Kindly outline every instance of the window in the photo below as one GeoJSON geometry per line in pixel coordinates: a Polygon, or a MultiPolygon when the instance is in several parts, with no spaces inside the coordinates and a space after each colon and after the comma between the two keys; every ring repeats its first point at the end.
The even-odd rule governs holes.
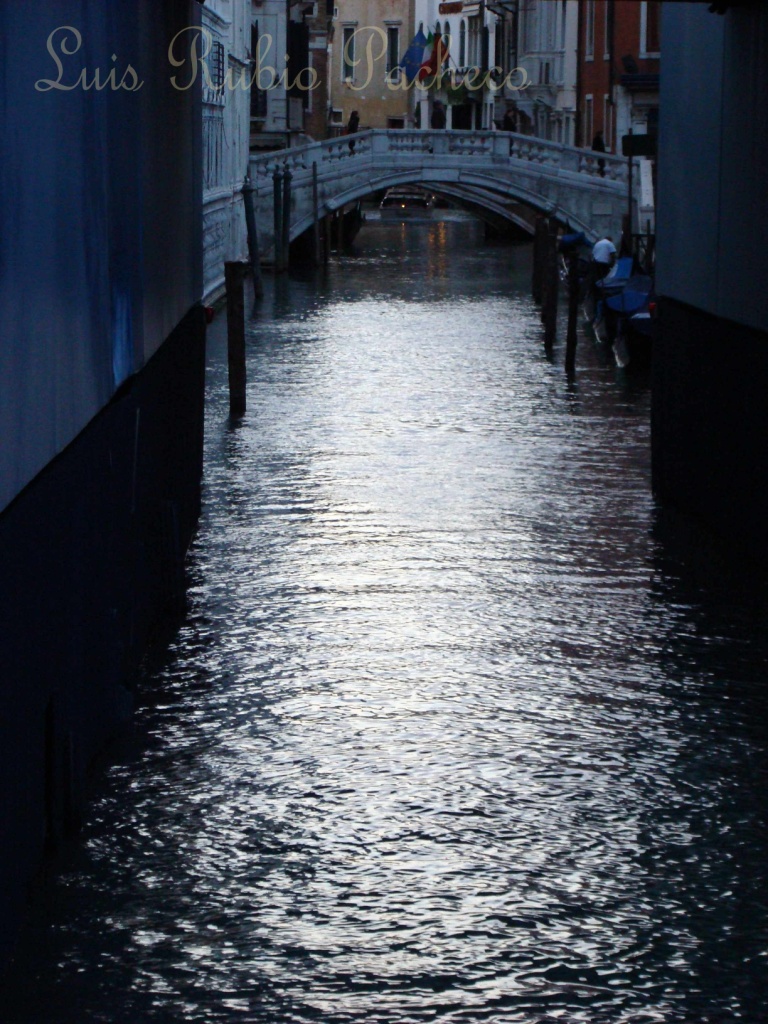
{"type": "Polygon", "coordinates": [[[224,111],[222,107],[208,106],[203,113],[203,176],[204,188],[208,190],[222,186],[224,140],[224,111]]]}
{"type": "Polygon", "coordinates": [[[447,71],[449,67],[450,52],[451,44],[451,33],[449,21],[445,21],[443,29],[443,45],[445,49],[445,58],[443,62],[443,69],[447,71]]]}
{"type": "Polygon", "coordinates": [[[466,22],[463,18],[460,23],[459,42],[459,58],[458,63],[460,67],[466,67],[466,22]]]}
{"type": "Polygon", "coordinates": [[[206,59],[203,83],[203,101],[209,103],[223,105],[225,101],[224,91],[225,71],[225,50],[223,44],[218,40],[213,40],[210,51],[206,59]]]}
{"type": "Polygon", "coordinates": [[[603,60],[610,60],[611,42],[611,27],[614,15],[612,0],[608,0],[603,6],[604,32],[604,39],[603,60]]]}
{"type": "Polygon", "coordinates": [[[395,26],[387,26],[387,49],[386,70],[387,74],[391,73],[398,67],[399,61],[399,51],[400,47],[399,40],[399,27],[395,26]]]}
{"type": "Polygon", "coordinates": [[[345,26],[343,30],[341,75],[342,81],[352,81],[354,78],[355,56],[355,26],[345,26]]]}
{"type": "Polygon", "coordinates": [[[589,60],[593,59],[594,55],[595,21],[595,0],[587,0],[585,11],[585,59],[589,60]]]}
{"type": "Polygon", "coordinates": [[[564,49],[566,45],[566,15],[567,13],[566,0],[563,0],[561,11],[560,38],[558,44],[558,49],[564,49]]]}
{"type": "Polygon", "coordinates": [[[224,76],[225,52],[223,44],[218,40],[214,40],[208,60],[208,65],[210,69],[212,84],[217,90],[221,89],[224,83],[224,76]]]}
{"type": "Polygon", "coordinates": [[[469,31],[467,61],[468,65],[474,67],[479,66],[480,60],[479,31],[479,23],[480,19],[477,17],[471,17],[469,25],[469,31]]]}
{"type": "MultiPolygon", "coordinates": [[[[250,88],[250,118],[265,119],[267,114],[267,93],[265,89],[261,88],[259,80],[260,75],[256,74],[250,88]]],[[[259,32],[258,27],[258,22],[254,22],[251,29],[251,56],[255,58],[258,53],[259,32]]]]}
{"type": "Polygon", "coordinates": [[[612,145],[612,132],[610,96],[604,93],[603,102],[603,136],[607,151],[610,150],[612,145]]]}
{"type": "Polygon", "coordinates": [[[594,134],[593,105],[593,97],[589,95],[585,97],[584,116],[583,139],[583,145],[587,147],[591,146],[591,142],[594,134]]]}
{"type": "Polygon", "coordinates": [[[660,52],[660,0],[645,0],[641,4],[640,15],[641,19],[640,30],[640,56],[658,56],[660,52]]]}

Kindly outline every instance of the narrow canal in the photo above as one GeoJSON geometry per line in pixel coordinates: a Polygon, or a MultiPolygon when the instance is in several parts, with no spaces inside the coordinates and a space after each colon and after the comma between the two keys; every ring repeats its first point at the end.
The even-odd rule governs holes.
{"type": "Polygon", "coordinates": [[[6,1018],[24,1024],[215,1022],[410,1024],[429,1022],[639,1024],[768,1020],[768,833],[766,829],[766,641],[764,611],[742,583],[686,569],[681,538],[661,527],[650,492],[648,381],[624,379],[582,338],[575,384],[543,356],[539,318],[529,299],[529,249],[485,245],[476,222],[457,217],[433,224],[370,224],[321,281],[273,281],[249,331],[247,417],[236,426],[228,424],[224,324],[217,323],[210,342],[204,510],[189,569],[189,615],[166,656],[145,679],[135,736],[96,794],[80,843],[44,899],[6,1018]]]}

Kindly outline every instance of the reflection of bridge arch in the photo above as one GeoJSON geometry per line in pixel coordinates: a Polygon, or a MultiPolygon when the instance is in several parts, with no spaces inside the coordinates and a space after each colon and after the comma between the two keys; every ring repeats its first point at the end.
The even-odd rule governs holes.
{"type": "Polygon", "coordinates": [[[623,159],[512,133],[494,132],[371,130],[354,136],[354,152],[349,149],[351,138],[341,138],[251,158],[250,173],[256,189],[256,204],[263,249],[268,250],[273,243],[273,173],[291,171],[292,202],[289,234],[292,241],[311,226],[314,218],[313,175],[317,177],[317,216],[338,211],[378,190],[404,184],[422,184],[530,230],[530,226],[514,207],[518,203],[554,217],[593,238],[604,233],[620,234],[622,217],[627,207],[627,165],[623,159]],[[604,176],[600,175],[597,159],[605,161],[604,176]]]}

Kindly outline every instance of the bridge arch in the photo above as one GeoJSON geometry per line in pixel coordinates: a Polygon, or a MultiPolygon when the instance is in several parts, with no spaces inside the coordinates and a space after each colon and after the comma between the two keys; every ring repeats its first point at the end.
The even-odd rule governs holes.
{"type": "Polygon", "coordinates": [[[272,175],[290,171],[293,197],[289,233],[292,241],[311,227],[315,214],[313,191],[317,187],[317,216],[333,213],[381,189],[407,184],[446,189],[447,193],[530,230],[509,206],[516,203],[550,216],[593,239],[604,233],[620,234],[622,219],[627,207],[627,168],[625,160],[606,154],[595,156],[592,152],[513,133],[415,130],[370,130],[350,138],[335,139],[251,158],[251,176],[257,186],[257,214],[263,239],[273,241],[272,175]],[[605,161],[602,175],[597,160],[605,161]]]}
{"type": "MultiPolygon", "coordinates": [[[[464,174],[460,179],[449,170],[431,168],[427,171],[403,171],[383,173],[378,177],[355,183],[352,187],[332,195],[319,203],[319,216],[334,213],[379,191],[404,185],[417,185],[440,192],[442,187],[450,197],[484,209],[531,234],[533,228],[527,221],[508,207],[508,203],[520,203],[528,207],[535,213],[545,214],[574,229],[590,235],[593,229],[578,216],[555,205],[536,193],[515,185],[514,181],[500,183],[495,177],[483,172],[464,174]]],[[[290,235],[292,241],[311,227],[314,217],[312,210],[299,219],[291,222],[290,235]]]]}

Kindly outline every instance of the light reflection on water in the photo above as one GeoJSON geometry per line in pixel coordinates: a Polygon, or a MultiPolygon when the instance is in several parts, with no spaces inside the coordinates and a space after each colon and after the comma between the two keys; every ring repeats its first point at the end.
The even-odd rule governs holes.
{"type": "Polygon", "coordinates": [[[478,247],[477,226],[460,220],[442,225],[371,225],[352,255],[332,264],[326,283],[274,281],[250,329],[248,412],[241,424],[227,424],[226,358],[220,325],[211,337],[204,512],[190,567],[190,614],[162,664],[148,678],[135,749],[113,768],[85,827],[84,843],[53,888],[52,927],[38,930],[37,976],[9,1021],[412,1022],[668,1022],[766,1019],[765,770],[765,638],[750,605],[686,583],[657,534],[649,484],[648,386],[620,380],[582,339],[576,385],[542,357],[539,318],[527,299],[528,253],[520,249],[478,247]]]}

